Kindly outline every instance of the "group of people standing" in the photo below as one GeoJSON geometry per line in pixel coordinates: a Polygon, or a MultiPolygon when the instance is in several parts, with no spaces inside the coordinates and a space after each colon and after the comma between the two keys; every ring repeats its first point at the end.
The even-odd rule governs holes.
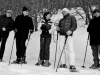
{"type": "Polygon", "coordinates": [[[9,35],[9,32],[13,30],[14,30],[15,33],[14,40],[16,40],[16,50],[17,48],[16,53],[17,58],[14,62],[13,60],[13,63],[28,63],[24,60],[26,59],[26,48],[25,43],[28,38],[29,34],[28,36],[29,33],[32,34],[34,30],[33,22],[31,17],[27,16],[29,15],[29,9],[27,7],[23,7],[22,12],[22,14],[17,16],[15,19],[15,22],[12,18],[12,12],[13,14],[12,10],[7,10],[7,11],[5,15],[1,15],[0,18],[0,40],[1,44],[0,49],[0,61],[1,63],[3,61],[3,57],[5,49],[6,42],[9,35]]]}
{"type": "MultiPolygon", "coordinates": [[[[77,28],[77,22],[75,17],[71,15],[68,9],[66,8],[65,8],[61,10],[61,14],[63,15],[61,19],[59,19],[59,21],[57,25],[55,27],[55,22],[52,21],[52,14],[49,12],[48,11],[43,14],[43,20],[39,23],[38,28],[39,31],[41,31],[40,40],[40,48],[39,59],[37,63],[35,65],[39,66],[41,65],[47,67],[48,67],[52,64],[49,62],[50,56],[50,46],[52,38],[52,34],[56,31],[58,36],[58,40],[57,38],[59,49],[59,50],[61,53],[64,47],[64,53],[62,54],[60,68],[67,68],[68,66],[66,63],[67,62],[69,63],[69,66],[70,71],[75,72],[77,71],[75,65],[75,55],[73,45],[73,34],[74,32],[77,28]],[[66,58],[68,58],[68,60],[66,61],[66,58]]],[[[5,49],[5,45],[10,31],[14,30],[15,34],[16,44],[16,55],[17,57],[15,61],[12,62],[18,64],[22,63],[26,64],[27,63],[25,59],[26,59],[26,48],[25,43],[28,38],[29,40],[28,36],[30,36],[29,33],[32,34],[34,30],[34,26],[33,23],[32,18],[28,16],[29,14],[29,9],[27,7],[23,7],[22,12],[22,14],[17,16],[15,19],[15,22],[12,18],[12,12],[11,10],[7,10],[6,14],[0,16],[0,40],[1,44],[0,49],[0,62],[2,62],[4,51],[5,49]]],[[[93,14],[94,16],[92,20],[90,21],[89,26],[87,30],[89,32],[90,36],[90,44],[92,48],[94,60],[94,64],[89,68],[98,69],[100,67],[99,63],[98,52],[100,52],[99,47],[100,44],[99,39],[100,36],[97,34],[99,34],[100,26],[99,27],[100,21],[100,14],[99,10],[94,10],[93,14]]]]}
{"type": "Polygon", "coordinates": [[[49,62],[50,49],[51,37],[53,36],[51,36],[54,31],[58,31],[57,32],[59,39],[56,41],[59,41],[59,47],[60,53],[63,49],[63,48],[65,44],[65,49],[61,59],[61,63],[59,67],[61,68],[65,68],[67,67],[66,62],[66,57],[68,56],[69,60],[68,59],[70,67],[68,68],[72,71],[76,71],[75,62],[75,56],[73,46],[73,32],[76,30],[77,26],[77,22],[75,17],[71,15],[70,14],[68,9],[66,8],[62,9],[61,15],[62,13],[63,15],[62,20],[61,18],[56,28],[55,24],[54,26],[55,22],[52,21],[52,17],[50,12],[48,12],[44,13],[43,18],[44,18],[43,22],[42,20],[38,27],[38,30],[41,31],[40,40],[40,52],[39,56],[40,60],[35,64],[39,66],[40,65],[48,67],[52,64],[49,62]],[[66,40],[66,44],[65,42],[66,40]],[[68,52],[68,55],[67,54],[68,52]]]}

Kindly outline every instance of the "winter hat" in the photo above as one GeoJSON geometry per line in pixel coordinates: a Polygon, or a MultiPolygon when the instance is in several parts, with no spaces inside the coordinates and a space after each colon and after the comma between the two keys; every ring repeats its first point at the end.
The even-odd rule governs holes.
{"type": "Polygon", "coordinates": [[[67,8],[63,8],[62,11],[65,11],[69,13],[69,10],[67,8]]]}
{"type": "Polygon", "coordinates": [[[7,10],[6,14],[7,13],[13,14],[11,13],[13,13],[12,10],[7,10]]]}
{"type": "Polygon", "coordinates": [[[94,15],[96,12],[100,13],[100,11],[97,9],[96,8],[93,12],[94,15]]]}
{"type": "Polygon", "coordinates": [[[46,22],[46,17],[48,14],[52,14],[49,12],[45,12],[43,16],[43,17],[46,22]]]}
{"type": "Polygon", "coordinates": [[[24,6],[22,10],[23,11],[27,11],[28,9],[28,8],[24,6]]]}

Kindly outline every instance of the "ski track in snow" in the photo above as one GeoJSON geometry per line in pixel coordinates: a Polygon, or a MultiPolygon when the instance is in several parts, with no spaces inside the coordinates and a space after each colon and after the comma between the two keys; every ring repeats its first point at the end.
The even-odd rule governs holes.
{"type": "MultiPolygon", "coordinates": [[[[29,45],[27,49],[26,56],[27,56],[26,61],[27,59],[28,64],[21,64],[23,65],[17,64],[12,64],[8,66],[8,63],[9,59],[12,46],[10,45],[12,45],[13,37],[14,33],[12,32],[10,33],[6,46],[4,57],[3,60],[4,58],[4,62],[0,62],[0,75],[100,75],[100,71],[98,70],[94,70],[87,68],[93,63],[92,58],[92,54],[90,46],[88,46],[87,58],[86,59],[86,65],[85,63],[86,68],[81,68],[81,67],[83,63],[83,61],[85,50],[87,40],[88,32],[87,34],[86,29],[87,27],[84,28],[84,27],[80,28],[79,28],[75,31],[74,36],[74,45],[76,56],[76,66],[79,72],[74,73],[70,72],[68,68],[67,69],[59,68],[57,73],[56,71],[57,70],[53,68],[54,61],[54,57],[56,46],[55,46],[56,44],[52,41],[51,45],[50,54],[50,61],[52,65],[49,67],[36,66],[34,65],[37,61],[38,56],[39,52],[39,34],[41,33],[37,32],[36,32],[31,35],[31,39],[29,43],[29,45]]],[[[16,48],[14,44],[14,48],[11,61],[15,60],[16,58],[16,48]]],[[[56,67],[59,59],[59,52],[57,55],[57,60],[56,67]]]]}

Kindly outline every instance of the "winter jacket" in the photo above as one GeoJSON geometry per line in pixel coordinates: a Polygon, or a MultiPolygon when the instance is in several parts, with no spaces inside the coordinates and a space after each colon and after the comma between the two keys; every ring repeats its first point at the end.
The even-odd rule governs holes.
{"type": "Polygon", "coordinates": [[[53,25],[53,22],[49,21],[47,22],[44,20],[42,21],[41,22],[38,26],[38,30],[42,31],[42,35],[43,34],[51,35],[55,29],[53,25]]]}
{"type": "Polygon", "coordinates": [[[20,15],[16,17],[15,21],[14,25],[15,23],[15,28],[17,31],[15,35],[15,38],[18,38],[27,39],[28,37],[29,30],[34,30],[34,28],[32,18],[31,18],[28,16],[20,15]]]}
{"type": "Polygon", "coordinates": [[[87,30],[89,32],[90,38],[90,45],[100,45],[100,34],[99,36],[100,32],[100,17],[96,18],[95,16],[93,19],[91,19],[88,27],[87,30]]]}
{"type": "Polygon", "coordinates": [[[0,37],[3,37],[1,38],[6,37],[9,35],[9,33],[13,28],[14,20],[10,17],[6,17],[6,15],[1,15],[0,18],[0,37]],[[5,28],[6,30],[7,31],[3,31],[2,28],[5,28]]]}
{"type": "Polygon", "coordinates": [[[66,33],[69,29],[70,30],[73,32],[76,30],[77,26],[77,22],[75,17],[70,15],[71,14],[66,14],[68,15],[64,16],[64,18],[63,18],[59,21],[59,25],[57,26],[61,29],[59,31],[60,35],[66,35],[66,33]]]}

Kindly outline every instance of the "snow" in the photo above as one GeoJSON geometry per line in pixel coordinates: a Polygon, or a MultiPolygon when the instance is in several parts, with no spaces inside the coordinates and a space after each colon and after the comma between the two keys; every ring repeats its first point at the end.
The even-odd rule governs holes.
{"type": "MultiPolygon", "coordinates": [[[[87,40],[88,34],[86,30],[87,26],[83,27],[78,27],[78,28],[74,33],[74,46],[76,57],[76,65],[77,69],[79,72],[74,73],[70,72],[68,68],[67,69],[59,68],[57,73],[55,68],[54,70],[54,59],[56,47],[56,43],[52,42],[54,41],[51,42],[50,57],[50,61],[52,65],[49,67],[35,66],[36,61],[37,63],[39,53],[40,43],[39,44],[40,38],[40,32],[34,32],[31,36],[31,41],[30,39],[26,54],[27,58],[26,59],[28,63],[29,64],[12,64],[8,66],[8,63],[10,56],[13,40],[14,33],[13,31],[11,32],[7,41],[5,52],[3,60],[3,62],[0,62],[0,75],[100,75],[100,71],[99,70],[95,70],[89,69],[89,66],[91,66],[93,62],[92,59],[92,55],[91,48],[89,45],[88,48],[86,60],[86,63],[85,64],[86,68],[83,68],[81,67],[83,63],[84,53],[85,53],[87,40]]],[[[16,46],[14,41],[14,47],[11,61],[15,60],[16,58],[16,46]]],[[[59,59],[59,50],[57,53],[57,60],[56,67],[59,59]]]]}

